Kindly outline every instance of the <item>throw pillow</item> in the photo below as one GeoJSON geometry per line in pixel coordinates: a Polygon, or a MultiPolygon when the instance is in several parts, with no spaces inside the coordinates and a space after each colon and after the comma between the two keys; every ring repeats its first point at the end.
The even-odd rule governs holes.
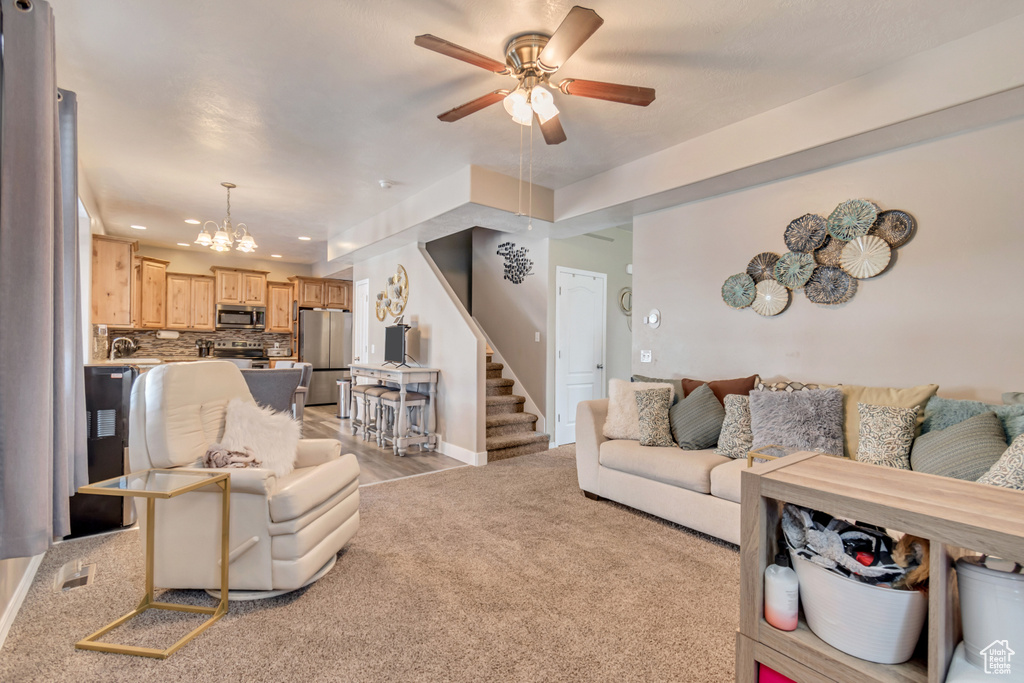
{"type": "Polygon", "coordinates": [[[718,440],[718,446],[714,453],[735,459],[746,458],[752,447],[753,437],[751,429],[751,417],[749,403],[749,396],[736,394],[726,395],[724,400],[725,417],[718,440]]]}
{"type": "Polygon", "coordinates": [[[718,400],[709,386],[705,384],[695,390],[670,409],[670,417],[672,434],[679,447],[685,450],[700,450],[713,447],[718,441],[726,414],[726,410],[718,400]]]}
{"type": "Polygon", "coordinates": [[[297,448],[301,435],[301,423],[293,419],[289,413],[282,413],[236,398],[229,402],[226,410],[224,434],[220,441],[221,447],[229,451],[251,452],[262,468],[272,470],[277,477],[284,477],[293,470],[297,454],[297,448]]]}
{"type": "Polygon", "coordinates": [[[676,445],[672,438],[669,420],[669,411],[673,390],[669,387],[659,389],[652,389],[635,392],[635,398],[639,419],[639,440],[641,446],[672,446],[676,445]]]}
{"type": "Polygon", "coordinates": [[[910,450],[915,437],[917,419],[920,409],[916,406],[912,408],[905,408],[858,403],[859,421],[859,443],[857,457],[858,461],[900,469],[910,469],[910,450]]]}
{"type": "Polygon", "coordinates": [[[975,481],[987,472],[1000,458],[1006,450],[1005,434],[1000,421],[994,412],[986,412],[944,429],[923,434],[915,441],[911,454],[911,467],[916,471],[970,481],[975,481]]]}
{"type": "Polygon", "coordinates": [[[1007,392],[1002,394],[1002,400],[1004,405],[1024,404],[1024,392],[1007,392]]]}
{"type": "Polygon", "coordinates": [[[727,380],[717,380],[708,382],[684,378],[681,381],[685,394],[688,395],[704,384],[708,384],[711,389],[718,400],[724,405],[724,399],[726,395],[735,394],[748,395],[760,378],[756,374],[750,377],[727,380]]]}
{"type": "Polygon", "coordinates": [[[936,396],[930,399],[925,408],[922,434],[945,429],[972,417],[988,412],[993,412],[1001,419],[1008,443],[1013,441],[1024,429],[1024,404],[1012,404],[1008,405],[988,404],[978,401],[949,399],[936,396]]]}
{"type": "Polygon", "coordinates": [[[616,439],[639,440],[639,416],[635,396],[635,392],[657,388],[671,388],[670,384],[633,382],[612,378],[609,382],[609,401],[608,414],[603,429],[603,435],[609,439],[616,439]]]}
{"type": "MultiPolygon", "coordinates": [[[[859,430],[859,415],[856,404],[861,403],[909,408],[923,406],[938,391],[938,385],[933,384],[902,389],[879,387],[870,387],[851,385],[843,385],[839,387],[843,393],[844,415],[844,446],[847,457],[855,459],[858,452],[859,430]]],[[[918,416],[916,433],[920,433],[921,424],[923,417],[923,413],[918,416]]]]}
{"type": "Polygon", "coordinates": [[[780,392],[752,392],[749,397],[754,449],[774,445],[841,456],[843,452],[843,392],[837,388],[788,393],[780,392]]]}
{"type": "Polygon", "coordinates": [[[631,379],[634,382],[652,383],[661,384],[670,384],[673,388],[673,404],[677,402],[685,395],[682,386],[682,381],[679,379],[668,379],[648,377],[634,374],[631,379]]]}
{"type": "Polygon", "coordinates": [[[760,379],[755,386],[754,390],[759,391],[767,391],[776,392],[781,391],[789,393],[796,391],[814,390],[818,389],[831,388],[827,385],[811,384],[806,384],[799,382],[783,381],[771,383],[767,383],[760,379]]]}
{"type": "Polygon", "coordinates": [[[1000,458],[977,482],[992,485],[1019,490],[1024,490],[1024,436],[1015,438],[1011,445],[1000,458]]]}

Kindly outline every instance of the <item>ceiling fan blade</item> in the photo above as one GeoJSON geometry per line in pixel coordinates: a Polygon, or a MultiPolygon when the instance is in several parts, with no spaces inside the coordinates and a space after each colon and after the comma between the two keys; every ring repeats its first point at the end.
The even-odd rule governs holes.
{"type": "Polygon", "coordinates": [[[555,71],[561,67],[605,21],[593,10],[578,6],[574,6],[556,30],[538,57],[542,69],[550,73],[555,71]]]}
{"type": "Polygon", "coordinates": [[[414,41],[416,45],[468,63],[498,74],[505,74],[510,72],[505,64],[463,47],[429,34],[417,36],[414,41]]]}
{"type": "Polygon", "coordinates": [[[577,79],[564,79],[559,84],[559,89],[565,94],[641,106],[646,106],[655,100],[655,90],[650,88],[577,79]]]}
{"type": "Polygon", "coordinates": [[[549,145],[556,145],[566,141],[567,137],[557,115],[553,116],[545,123],[541,123],[538,117],[535,116],[540,126],[545,142],[549,145]]]}
{"type": "Polygon", "coordinates": [[[509,90],[497,90],[483,96],[449,110],[438,116],[441,121],[449,122],[453,122],[487,107],[502,100],[509,94],[509,90]]]}

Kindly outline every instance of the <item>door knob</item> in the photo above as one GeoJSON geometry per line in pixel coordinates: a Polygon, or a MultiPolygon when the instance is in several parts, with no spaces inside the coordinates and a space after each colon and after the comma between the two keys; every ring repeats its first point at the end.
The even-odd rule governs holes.
{"type": "Polygon", "coordinates": [[[602,364],[598,364],[597,367],[597,369],[604,369],[604,365],[602,364]]]}

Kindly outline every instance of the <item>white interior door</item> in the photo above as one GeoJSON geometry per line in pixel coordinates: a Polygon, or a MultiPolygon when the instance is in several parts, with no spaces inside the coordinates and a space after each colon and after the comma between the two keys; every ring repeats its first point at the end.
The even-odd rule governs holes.
{"type": "Polygon", "coordinates": [[[353,362],[368,362],[369,358],[368,339],[369,317],[369,280],[365,279],[355,283],[353,290],[353,314],[352,319],[353,341],[353,362]]]}
{"type": "Polygon", "coordinates": [[[555,440],[557,445],[576,442],[576,408],[580,401],[604,398],[606,389],[605,378],[606,310],[607,274],[558,267],[556,273],[556,322],[555,395],[556,413],[555,440]]]}

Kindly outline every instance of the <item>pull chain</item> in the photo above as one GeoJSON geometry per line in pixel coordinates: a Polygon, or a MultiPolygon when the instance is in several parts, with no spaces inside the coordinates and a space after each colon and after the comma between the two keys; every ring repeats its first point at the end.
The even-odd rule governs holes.
{"type": "Polygon", "coordinates": [[[523,127],[520,125],[520,154],[519,177],[519,195],[517,212],[516,216],[522,216],[522,190],[523,168],[523,127]]]}
{"type": "Polygon", "coordinates": [[[529,179],[530,184],[529,191],[529,211],[528,230],[533,230],[532,219],[532,177],[533,155],[533,126],[531,120],[530,133],[530,156],[529,179]]]}

